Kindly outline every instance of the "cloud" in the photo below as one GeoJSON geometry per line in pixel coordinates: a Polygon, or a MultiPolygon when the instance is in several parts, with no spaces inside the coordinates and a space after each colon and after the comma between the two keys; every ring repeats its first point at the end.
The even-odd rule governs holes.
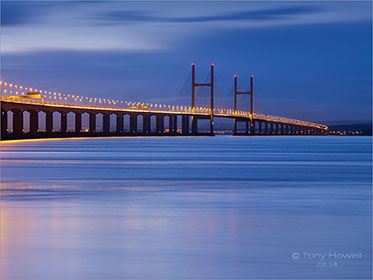
{"type": "Polygon", "coordinates": [[[198,16],[184,17],[186,16],[177,17],[157,16],[150,13],[139,11],[111,11],[95,14],[93,18],[97,20],[112,21],[116,22],[120,21],[125,22],[146,22],[169,23],[198,23],[224,21],[236,21],[257,20],[261,21],[277,19],[282,19],[296,15],[301,15],[317,13],[324,11],[325,9],[318,6],[291,6],[287,7],[276,7],[268,9],[249,10],[234,12],[230,12],[216,15],[204,16],[198,16]]]}
{"type": "Polygon", "coordinates": [[[294,25],[360,21],[372,18],[366,5],[311,3],[306,4],[292,3],[279,3],[237,2],[230,3],[222,2],[212,4],[208,2],[178,3],[161,2],[156,4],[151,3],[121,2],[31,2],[2,2],[2,26],[1,43],[2,53],[11,53],[53,50],[100,51],[110,51],[114,50],[128,52],[170,50],[183,46],[187,43],[192,43],[209,34],[214,34],[239,28],[260,28],[264,27],[281,28],[281,26],[294,25]]]}
{"type": "Polygon", "coordinates": [[[53,12],[59,9],[71,8],[72,6],[76,6],[77,2],[55,2],[51,4],[49,3],[33,1],[24,1],[20,2],[14,1],[1,1],[1,26],[4,27],[10,26],[29,25],[41,23],[48,19],[48,14],[53,12]]]}

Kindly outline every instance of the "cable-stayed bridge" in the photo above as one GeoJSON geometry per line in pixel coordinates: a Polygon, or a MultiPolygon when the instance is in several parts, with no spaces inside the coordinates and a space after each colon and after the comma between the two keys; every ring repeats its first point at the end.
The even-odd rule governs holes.
{"type": "Polygon", "coordinates": [[[238,83],[236,74],[234,78],[234,93],[231,98],[234,99],[234,108],[216,108],[216,94],[217,87],[214,74],[214,67],[212,63],[208,80],[202,83],[197,80],[195,70],[196,65],[192,64],[192,72],[189,92],[190,96],[190,105],[175,105],[144,102],[134,102],[115,99],[83,96],[30,87],[0,80],[1,106],[1,140],[16,139],[67,137],[120,136],[146,136],[181,135],[185,136],[214,135],[214,120],[218,118],[233,119],[232,135],[318,135],[327,133],[327,126],[311,122],[275,116],[254,112],[254,95],[253,76],[250,77],[250,88],[246,91],[238,91],[238,83]],[[250,99],[248,110],[238,110],[238,97],[246,94],[250,99]],[[208,95],[208,104],[204,106],[199,106],[199,97],[202,91],[208,95]],[[200,120],[205,120],[205,127],[200,125],[200,120]],[[102,125],[97,124],[100,120],[102,125]]]}

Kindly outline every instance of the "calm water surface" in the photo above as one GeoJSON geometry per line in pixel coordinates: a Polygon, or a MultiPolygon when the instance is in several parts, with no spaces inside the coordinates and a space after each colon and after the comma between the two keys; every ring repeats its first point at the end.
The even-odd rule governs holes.
{"type": "Polygon", "coordinates": [[[372,202],[371,198],[372,170],[372,137],[223,137],[176,138],[135,138],[73,139],[2,144],[1,229],[0,279],[174,279],[197,278],[201,279],[222,278],[371,278],[372,202]]]}

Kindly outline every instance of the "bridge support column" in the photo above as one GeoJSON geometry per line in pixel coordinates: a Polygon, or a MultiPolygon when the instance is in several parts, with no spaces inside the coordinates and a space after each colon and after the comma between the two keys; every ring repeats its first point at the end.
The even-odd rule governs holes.
{"type": "Polygon", "coordinates": [[[173,118],[174,118],[173,123],[173,133],[176,134],[177,134],[178,124],[178,119],[176,114],[173,118]]]}
{"type": "Polygon", "coordinates": [[[80,133],[82,129],[82,117],[81,113],[77,112],[75,112],[75,133],[80,133]]]}
{"type": "Polygon", "coordinates": [[[281,124],[277,123],[274,125],[276,126],[275,130],[275,134],[277,135],[280,134],[280,125],[281,124]]]}
{"type": "Polygon", "coordinates": [[[238,119],[234,118],[234,122],[233,135],[236,135],[237,133],[237,120],[238,119]]]}
{"type": "Polygon", "coordinates": [[[251,135],[255,135],[256,129],[256,124],[255,120],[252,120],[250,123],[250,133],[251,135]]]}
{"type": "Polygon", "coordinates": [[[183,115],[182,118],[182,134],[185,135],[189,134],[189,116],[187,115],[183,115]]]}
{"type": "Polygon", "coordinates": [[[110,129],[110,114],[103,114],[103,133],[107,135],[108,133],[109,135],[110,129]]]}
{"type": "Polygon", "coordinates": [[[264,122],[264,135],[268,135],[268,122],[264,122]]]}
{"type": "Polygon", "coordinates": [[[258,134],[261,135],[262,133],[262,121],[258,121],[258,134]]]}
{"type": "Polygon", "coordinates": [[[32,134],[36,134],[38,131],[38,112],[36,111],[31,111],[30,114],[30,133],[32,134]]]}
{"type": "Polygon", "coordinates": [[[198,121],[197,116],[192,116],[192,133],[193,135],[197,135],[198,131],[198,121]]]}
{"type": "Polygon", "coordinates": [[[94,113],[89,113],[89,132],[91,133],[95,133],[96,131],[96,114],[94,113]]]}
{"type": "Polygon", "coordinates": [[[169,134],[173,134],[177,133],[177,116],[171,115],[173,116],[169,116],[169,134]]]}
{"type": "Polygon", "coordinates": [[[118,134],[122,134],[123,132],[123,121],[124,117],[123,114],[117,114],[116,116],[117,120],[116,125],[116,131],[118,134]]]}
{"type": "Polygon", "coordinates": [[[53,131],[53,113],[51,112],[46,112],[46,132],[48,133],[52,133],[53,131]]]}
{"type": "Polygon", "coordinates": [[[163,134],[164,130],[164,116],[158,115],[156,117],[156,133],[159,134],[163,134]]]}
{"type": "Polygon", "coordinates": [[[13,134],[16,136],[21,136],[23,131],[23,112],[19,110],[14,110],[13,113],[13,134]]]}
{"type": "Polygon", "coordinates": [[[3,109],[1,109],[1,139],[5,139],[7,135],[8,129],[8,122],[7,111],[3,109]]]}
{"type": "Polygon", "coordinates": [[[135,115],[131,114],[130,117],[130,133],[132,134],[136,134],[137,132],[137,115],[135,115]]]}
{"type": "Polygon", "coordinates": [[[143,133],[146,134],[150,134],[150,116],[146,115],[147,116],[143,116],[143,133]]]}
{"type": "Polygon", "coordinates": [[[65,112],[61,112],[61,133],[66,133],[67,131],[67,114],[65,112]]]}
{"type": "Polygon", "coordinates": [[[270,134],[274,134],[274,125],[271,121],[270,126],[270,134]]]}
{"type": "Polygon", "coordinates": [[[250,124],[248,120],[246,120],[245,123],[245,134],[248,135],[250,131],[250,124]]]}
{"type": "Polygon", "coordinates": [[[172,134],[173,130],[173,117],[171,116],[169,116],[169,134],[172,134]]]}

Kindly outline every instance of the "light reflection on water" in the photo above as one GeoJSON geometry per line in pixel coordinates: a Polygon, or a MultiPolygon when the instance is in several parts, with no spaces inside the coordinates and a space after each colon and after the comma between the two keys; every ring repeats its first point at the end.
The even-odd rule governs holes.
{"type": "Polygon", "coordinates": [[[2,145],[1,241],[0,279],[88,279],[149,278],[153,279],[222,278],[371,278],[371,186],[372,178],[371,137],[232,137],[166,138],[131,138],[85,139],[13,143],[2,145]],[[363,252],[363,258],[356,260],[341,260],[337,268],[319,268],[315,260],[305,259],[293,260],[292,252],[363,252]]]}

